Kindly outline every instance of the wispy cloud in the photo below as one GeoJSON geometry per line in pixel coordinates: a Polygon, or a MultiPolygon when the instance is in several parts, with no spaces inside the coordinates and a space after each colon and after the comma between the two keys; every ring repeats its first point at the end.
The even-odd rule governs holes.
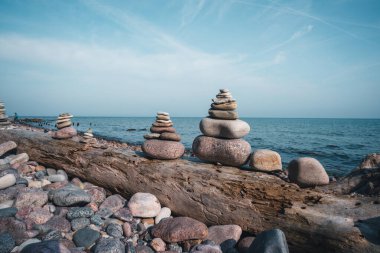
{"type": "Polygon", "coordinates": [[[182,29],[193,22],[201,12],[205,4],[205,0],[195,0],[191,1],[186,1],[183,7],[181,12],[182,16],[181,20],[180,29],[182,29]]]}
{"type": "Polygon", "coordinates": [[[283,47],[300,38],[311,32],[313,30],[313,26],[312,25],[309,25],[302,27],[300,30],[296,31],[287,39],[268,48],[261,51],[260,54],[260,55],[268,53],[283,47]]]}

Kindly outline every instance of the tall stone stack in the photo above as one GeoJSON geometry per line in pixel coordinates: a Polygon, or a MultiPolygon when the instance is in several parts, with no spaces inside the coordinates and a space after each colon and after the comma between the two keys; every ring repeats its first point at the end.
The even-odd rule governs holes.
{"type": "Polygon", "coordinates": [[[223,165],[236,166],[242,166],[248,162],[251,150],[250,144],[244,140],[242,138],[248,134],[250,130],[250,126],[244,121],[238,119],[237,107],[237,103],[230,93],[228,89],[220,89],[220,91],[212,101],[211,107],[209,111],[209,117],[203,118],[200,123],[200,129],[203,134],[195,138],[192,146],[193,152],[199,159],[210,162],[219,163],[223,165]]]}
{"type": "Polygon", "coordinates": [[[4,104],[0,99],[0,128],[6,127],[10,125],[10,122],[7,115],[6,114],[5,106],[4,104]]]}
{"type": "Polygon", "coordinates": [[[156,117],[156,121],[152,125],[150,129],[151,134],[143,135],[146,140],[143,144],[142,149],[144,153],[148,156],[152,158],[166,160],[176,159],[181,157],[184,153],[185,149],[184,144],[180,143],[181,139],[180,135],[178,134],[173,126],[173,122],[171,121],[169,113],[163,112],[158,112],[156,117]]]}
{"type": "Polygon", "coordinates": [[[58,130],[54,132],[52,137],[56,139],[66,139],[71,138],[77,135],[77,133],[76,129],[72,126],[72,123],[71,118],[74,116],[69,113],[63,113],[59,115],[56,122],[56,126],[58,130]]]}

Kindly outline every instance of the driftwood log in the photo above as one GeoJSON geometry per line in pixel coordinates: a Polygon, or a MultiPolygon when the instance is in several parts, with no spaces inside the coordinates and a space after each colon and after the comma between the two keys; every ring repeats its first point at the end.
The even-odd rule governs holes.
{"type": "Polygon", "coordinates": [[[49,167],[64,169],[67,173],[108,189],[115,193],[128,197],[137,192],[149,192],[157,196],[163,206],[167,206],[177,215],[192,217],[209,225],[220,224],[238,224],[246,231],[256,234],[266,229],[279,228],[285,232],[291,252],[380,252],[380,206],[378,197],[352,196],[332,193],[331,189],[300,189],[297,185],[289,183],[274,175],[209,164],[183,159],[172,161],[149,160],[140,153],[127,149],[110,148],[106,149],[84,149],[82,144],[73,140],[54,140],[47,134],[22,130],[0,130],[0,142],[12,140],[18,144],[18,153],[27,152],[31,159],[49,167]]]}

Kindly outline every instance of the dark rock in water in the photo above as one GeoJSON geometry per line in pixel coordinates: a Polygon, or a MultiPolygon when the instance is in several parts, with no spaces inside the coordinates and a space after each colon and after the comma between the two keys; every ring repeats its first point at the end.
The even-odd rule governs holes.
{"type": "Polygon", "coordinates": [[[44,241],[30,244],[23,248],[20,253],[58,253],[56,252],[63,253],[70,253],[70,250],[66,249],[68,248],[62,244],[57,240],[47,240],[49,241],[44,241]]]}
{"type": "Polygon", "coordinates": [[[95,247],[94,253],[125,253],[125,247],[123,243],[118,239],[108,238],[103,238],[99,240],[95,247]]]}
{"type": "Polygon", "coordinates": [[[3,253],[10,253],[15,246],[15,241],[12,236],[11,234],[7,233],[2,233],[4,234],[0,234],[0,252],[3,253]]]}
{"type": "Polygon", "coordinates": [[[52,194],[53,203],[59,206],[72,206],[76,205],[79,206],[87,204],[91,202],[91,196],[81,189],[72,185],[70,185],[61,189],[55,190],[52,194]]]}
{"type": "Polygon", "coordinates": [[[144,245],[140,245],[136,247],[136,253],[154,253],[154,251],[149,247],[144,245]]]}
{"type": "Polygon", "coordinates": [[[171,219],[167,219],[161,220],[159,224],[155,225],[152,230],[152,236],[160,238],[167,242],[179,242],[188,240],[199,239],[203,240],[207,238],[208,234],[208,230],[206,225],[196,220],[189,217],[178,217],[171,219]]]}
{"type": "Polygon", "coordinates": [[[201,135],[195,138],[192,147],[193,152],[199,159],[210,162],[219,163],[224,164],[222,165],[236,166],[238,167],[246,164],[249,158],[251,150],[251,145],[243,139],[222,139],[211,137],[201,135]]]}
{"type": "Polygon", "coordinates": [[[121,196],[117,194],[113,195],[112,195],[106,198],[103,203],[99,206],[99,209],[107,208],[113,212],[113,213],[118,211],[119,210],[123,207],[124,207],[126,200],[121,196]]]}
{"type": "Polygon", "coordinates": [[[375,153],[367,155],[364,159],[363,159],[361,163],[358,167],[357,169],[373,169],[380,168],[380,154],[375,153]]]}
{"type": "Polygon", "coordinates": [[[97,225],[98,226],[102,226],[104,224],[104,220],[102,219],[100,215],[94,214],[96,215],[93,215],[90,219],[91,224],[97,225]]]}
{"type": "Polygon", "coordinates": [[[76,218],[71,221],[71,227],[73,231],[76,231],[85,227],[89,225],[90,225],[90,220],[87,218],[76,218]]]}
{"type": "Polygon", "coordinates": [[[170,141],[151,139],[153,140],[148,140],[143,143],[142,149],[146,155],[152,158],[157,159],[167,160],[176,159],[180,158],[184,153],[185,149],[184,145],[182,143],[175,141],[170,141]]]}
{"type": "Polygon", "coordinates": [[[136,131],[138,129],[131,128],[129,129],[125,130],[127,131],[136,131]]]}
{"type": "Polygon", "coordinates": [[[249,250],[249,252],[265,253],[289,253],[289,251],[286,239],[284,233],[279,229],[271,229],[273,230],[268,230],[263,232],[258,235],[251,246],[249,250]]]}
{"type": "Polygon", "coordinates": [[[18,210],[17,208],[13,207],[8,207],[10,208],[6,208],[0,209],[0,218],[10,217],[14,217],[16,214],[18,210]]]}
{"type": "Polygon", "coordinates": [[[73,207],[71,208],[70,208],[66,216],[67,216],[67,219],[72,220],[78,218],[87,218],[91,217],[94,213],[94,212],[91,208],[87,207],[73,207]]]}
{"type": "Polygon", "coordinates": [[[112,223],[108,225],[106,229],[107,234],[113,237],[117,238],[121,238],[123,235],[123,231],[122,226],[117,224],[112,223]]]}
{"type": "Polygon", "coordinates": [[[100,234],[99,232],[89,228],[83,228],[79,230],[74,234],[73,239],[74,242],[77,247],[81,247],[90,248],[96,241],[100,236],[100,234]]]}

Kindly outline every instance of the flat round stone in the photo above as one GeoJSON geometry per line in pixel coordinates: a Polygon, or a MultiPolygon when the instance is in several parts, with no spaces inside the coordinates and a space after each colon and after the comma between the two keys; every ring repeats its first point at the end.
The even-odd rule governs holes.
{"type": "Polygon", "coordinates": [[[233,139],[237,139],[242,138],[248,134],[250,130],[250,126],[245,121],[239,120],[227,120],[207,118],[203,118],[200,123],[200,129],[203,134],[207,136],[220,138],[233,139]]]}
{"type": "Polygon", "coordinates": [[[210,117],[212,118],[219,119],[234,120],[238,119],[238,113],[235,111],[220,110],[216,110],[210,109],[209,112],[210,117]]]}

